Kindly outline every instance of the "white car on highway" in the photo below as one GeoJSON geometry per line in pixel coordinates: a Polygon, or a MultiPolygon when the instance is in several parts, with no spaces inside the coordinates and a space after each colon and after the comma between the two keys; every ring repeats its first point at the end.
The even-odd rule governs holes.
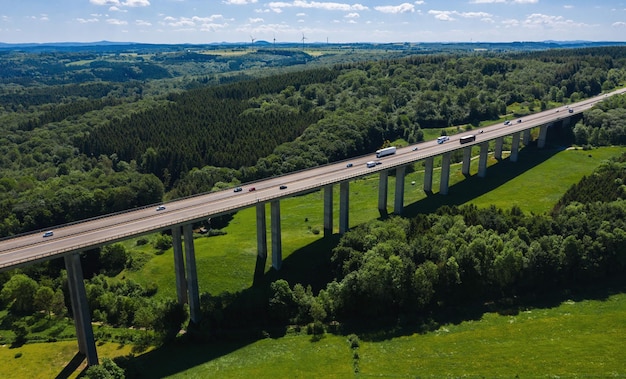
{"type": "Polygon", "coordinates": [[[450,139],[448,136],[441,136],[437,138],[437,142],[438,144],[442,144],[450,139]]]}

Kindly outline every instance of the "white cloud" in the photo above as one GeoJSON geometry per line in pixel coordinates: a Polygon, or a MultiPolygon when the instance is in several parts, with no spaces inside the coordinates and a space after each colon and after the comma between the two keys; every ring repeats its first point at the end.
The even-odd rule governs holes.
{"type": "Polygon", "coordinates": [[[97,18],[83,19],[85,18],[77,18],[76,21],[78,21],[80,23],[84,24],[88,23],[92,23],[99,22],[99,19],[97,18]]]}
{"type": "Polygon", "coordinates": [[[611,25],[611,26],[616,27],[626,27],[626,22],[616,22],[611,25]]]}
{"type": "Polygon", "coordinates": [[[258,2],[258,0],[224,0],[223,3],[229,5],[242,5],[253,4],[258,2]]]}
{"type": "Polygon", "coordinates": [[[429,10],[428,13],[432,15],[437,19],[441,21],[452,21],[456,20],[452,17],[452,11],[447,11],[429,10]]]}
{"type": "Polygon", "coordinates": [[[149,0],[127,0],[123,1],[117,0],[90,0],[90,3],[95,5],[102,6],[109,6],[111,10],[118,10],[122,7],[143,7],[151,5],[149,0]]]}
{"type": "Polygon", "coordinates": [[[589,26],[583,23],[577,23],[571,20],[566,19],[561,16],[553,16],[542,14],[535,13],[527,17],[523,24],[526,27],[534,28],[535,27],[563,28],[570,28],[574,27],[589,26]]]}
{"type": "Polygon", "coordinates": [[[222,24],[212,23],[205,23],[207,24],[202,24],[200,27],[200,31],[207,32],[216,32],[229,26],[227,23],[222,24]]]}
{"type": "Polygon", "coordinates": [[[141,26],[150,26],[153,24],[149,22],[144,20],[136,20],[135,23],[136,25],[141,26]]]}
{"type": "Polygon", "coordinates": [[[129,7],[142,7],[149,6],[150,4],[149,0],[127,0],[123,2],[122,5],[129,7]]]}
{"type": "Polygon", "coordinates": [[[251,23],[263,23],[264,21],[264,19],[262,18],[250,18],[247,20],[251,23]]]}
{"type": "Polygon", "coordinates": [[[373,8],[378,11],[383,13],[396,14],[402,13],[413,12],[415,11],[414,6],[414,5],[408,3],[404,3],[396,6],[377,6],[373,8]]]}
{"type": "Polygon", "coordinates": [[[346,18],[358,18],[361,16],[357,13],[350,13],[344,16],[346,18]]]}
{"type": "Polygon", "coordinates": [[[414,1],[414,4],[417,5],[424,5],[425,3],[425,1],[419,0],[418,1],[414,1]]]}
{"type": "Polygon", "coordinates": [[[120,4],[119,0],[90,0],[90,3],[100,6],[115,6],[120,5],[120,4]]]}
{"type": "Polygon", "coordinates": [[[330,2],[323,2],[300,0],[295,0],[291,2],[269,2],[266,6],[278,13],[282,12],[282,8],[294,8],[317,9],[336,11],[353,11],[368,10],[368,7],[360,4],[353,4],[330,2]]]}
{"type": "Polygon", "coordinates": [[[427,12],[432,15],[437,19],[441,21],[454,21],[457,19],[454,17],[469,18],[479,18],[485,21],[492,22],[493,15],[489,13],[485,12],[469,12],[447,11],[431,10],[427,12]]]}
{"type": "Polygon", "coordinates": [[[127,25],[128,23],[127,21],[116,19],[107,19],[106,22],[113,25],[127,25]]]}
{"type": "Polygon", "coordinates": [[[471,0],[469,4],[490,4],[501,3],[520,4],[535,4],[539,2],[539,0],[471,0]]]}
{"type": "Polygon", "coordinates": [[[214,23],[214,21],[224,19],[222,15],[212,15],[208,17],[202,17],[194,16],[190,18],[188,17],[174,17],[168,16],[164,18],[162,24],[167,25],[174,28],[190,28],[199,27],[203,31],[215,31],[216,29],[223,28],[227,25],[227,23],[221,24],[214,23]]]}

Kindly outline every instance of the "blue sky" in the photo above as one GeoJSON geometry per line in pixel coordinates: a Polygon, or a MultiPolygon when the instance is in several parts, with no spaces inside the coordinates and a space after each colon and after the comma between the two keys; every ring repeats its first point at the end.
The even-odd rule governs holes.
{"type": "Polygon", "coordinates": [[[626,41],[626,0],[601,0],[595,1],[573,0],[451,0],[397,1],[381,0],[356,2],[296,0],[273,1],[255,0],[0,0],[0,42],[13,43],[38,42],[90,42],[104,40],[123,42],[179,43],[249,42],[253,39],[280,42],[301,42],[304,34],[307,42],[454,42],[481,41],[498,42],[560,40],[626,41]]]}

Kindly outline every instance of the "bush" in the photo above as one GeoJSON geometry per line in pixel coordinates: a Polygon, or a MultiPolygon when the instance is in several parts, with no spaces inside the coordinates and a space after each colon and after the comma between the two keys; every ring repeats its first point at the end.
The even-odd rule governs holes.
{"type": "Polygon", "coordinates": [[[356,334],[350,334],[348,337],[348,341],[351,349],[356,349],[360,347],[360,343],[359,338],[356,334]]]}
{"type": "Polygon", "coordinates": [[[173,246],[172,237],[168,235],[164,234],[159,234],[161,235],[158,235],[154,243],[154,247],[160,251],[164,251],[172,247],[173,246]]]}
{"type": "Polygon", "coordinates": [[[101,364],[99,365],[90,366],[85,372],[84,379],[124,379],[125,375],[124,370],[118,366],[112,360],[107,358],[103,358],[101,364]]]}

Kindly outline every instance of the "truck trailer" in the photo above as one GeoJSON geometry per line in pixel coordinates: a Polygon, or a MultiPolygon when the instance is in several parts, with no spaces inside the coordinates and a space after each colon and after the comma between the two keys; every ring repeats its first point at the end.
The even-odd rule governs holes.
{"type": "Polygon", "coordinates": [[[380,149],[376,151],[376,157],[379,158],[386,156],[395,154],[396,152],[396,147],[394,146],[390,147],[389,147],[382,149],[380,149]]]}
{"type": "Polygon", "coordinates": [[[467,136],[461,137],[459,140],[461,145],[462,144],[463,144],[475,141],[476,138],[475,135],[469,135],[467,136]]]}

